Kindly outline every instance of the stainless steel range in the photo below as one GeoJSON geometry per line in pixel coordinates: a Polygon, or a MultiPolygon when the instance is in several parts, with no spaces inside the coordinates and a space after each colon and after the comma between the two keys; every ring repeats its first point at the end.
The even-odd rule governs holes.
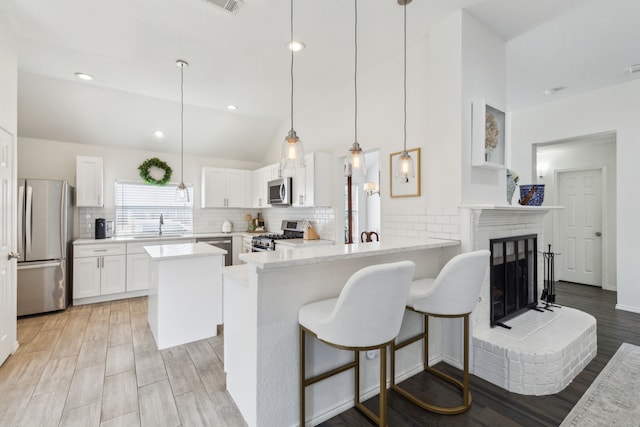
{"type": "Polygon", "coordinates": [[[276,242],[277,240],[286,239],[299,239],[303,238],[304,231],[303,227],[303,220],[283,220],[281,226],[282,234],[266,234],[257,236],[252,238],[252,252],[272,251],[275,250],[276,242]]]}

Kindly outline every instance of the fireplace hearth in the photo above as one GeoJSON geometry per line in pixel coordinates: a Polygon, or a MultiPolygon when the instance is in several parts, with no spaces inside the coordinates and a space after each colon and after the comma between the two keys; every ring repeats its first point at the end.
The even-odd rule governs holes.
{"type": "Polygon", "coordinates": [[[491,259],[490,264],[490,327],[499,326],[511,328],[503,323],[529,309],[535,309],[537,305],[537,235],[524,235],[490,240],[491,259]]]}

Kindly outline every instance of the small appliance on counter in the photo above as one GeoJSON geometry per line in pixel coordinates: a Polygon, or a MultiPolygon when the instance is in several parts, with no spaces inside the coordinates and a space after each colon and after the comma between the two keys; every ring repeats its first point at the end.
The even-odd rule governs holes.
{"type": "Polygon", "coordinates": [[[106,220],[105,218],[96,218],[95,223],[95,239],[104,239],[106,238],[107,230],[106,232],[107,227],[106,220]]]}
{"type": "Polygon", "coordinates": [[[230,221],[226,220],[225,220],[222,226],[222,232],[225,233],[230,233],[232,230],[232,224],[230,221]]]}
{"type": "Polygon", "coordinates": [[[114,233],[113,234],[114,226],[114,222],[110,220],[107,220],[106,222],[105,233],[105,237],[108,238],[112,238],[114,233]]]}

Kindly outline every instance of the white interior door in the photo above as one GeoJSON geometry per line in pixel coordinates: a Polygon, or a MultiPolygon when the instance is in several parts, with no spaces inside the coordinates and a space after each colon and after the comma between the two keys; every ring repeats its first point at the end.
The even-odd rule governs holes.
{"type": "Polygon", "coordinates": [[[12,203],[15,184],[13,180],[13,136],[0,127],[0,366],[12,352],[15,344],[16,322],[16,259],[8,259],[13,247],[15,239],[12,233],[14,229],[13,203],[12,203]]]}
{"type": "Polygon", "coordinates": [[[602,287],[602,171],[598,169],[567,172],[559,172],[558,179],[559,201],[564,208],[560,215],[560,228],[561,256],[558,257],[560,266],[558,279],[578,283],[602,287]]]}

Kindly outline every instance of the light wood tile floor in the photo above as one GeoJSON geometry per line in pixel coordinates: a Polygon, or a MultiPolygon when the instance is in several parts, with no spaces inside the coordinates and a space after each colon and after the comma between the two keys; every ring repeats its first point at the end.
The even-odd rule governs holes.
{"type": "Polygon", "coordinates": [[[112,302],[72,307],[63,312],[18,319],[19,350],[0,367],[0,426],[80,426],[84,427],[147,426],[203,426],[232,427],[247,426],[225,388],[225,375],[223,369],[223,335],[159,351],[147,323],[147,298],[136,298],[112,302]]]}

